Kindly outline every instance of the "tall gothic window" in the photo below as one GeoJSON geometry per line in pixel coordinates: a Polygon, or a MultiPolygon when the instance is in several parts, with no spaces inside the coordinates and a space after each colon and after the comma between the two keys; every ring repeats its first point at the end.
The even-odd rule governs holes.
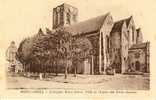
{"type": "Polygon", "coordinates": [[[73,16],[73,21],[76,22],[77,20],[75,13],[73,16]]]}
{"type": "Polygon", "coordinates": [[[134,41],[134,27],[132,27],[132,41],[134,41]]]}
{"type": "Polygon", "coordinates": [[[60,13],[56,13],[59,15],[57,15],[58,19],[58,24],[60,24],[60,13]]]}
{"type": "Polygon", "coordinates": [[[110,37],[106,36],[106,45],[107,49],[106,49],[109,54],[109,38],[110,37]]]}
{"type": "Polygon", "coordinates": [[[58,12],[56,12],[55,15],[55,24],[58,25],[58,12]]]}
{"type": "Polygon", "coordinates": [[[56,21],[55,23],[56,19],[56,13],[57,12],[53,11],[53,23],[55,26],[56,21]]]}
{"type": "Polygon", "coordinates": [[[70,13],[67,13],[66,16],[66,24],[70,24],[70,17],[71,19],[70,13]]]}
{"type": "Polygon", "coordinates": [[[137,32],[137,37],[139,37],[139,32],[137,32]]]}

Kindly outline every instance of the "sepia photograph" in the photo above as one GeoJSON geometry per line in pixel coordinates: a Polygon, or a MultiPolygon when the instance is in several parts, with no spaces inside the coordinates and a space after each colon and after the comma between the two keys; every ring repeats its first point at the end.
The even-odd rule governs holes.
{"type": "Polygon", "coordinates": [[[151,46],[156,39],[156,30],[154,25],[156,21],[154,12],[154,8],[156,11],[156,1],[152,0],[147,1],[136,0],[138,1],[123,0],[115,1],[101,0],[97,1],[93,0],[78,0],[80,1],[72,0],[13,0],[15,1],[7,0],[0,0],[0,10],[2,7],[0,18],[0,48],[2,53],[0,57],[2,66],[0,76],[1,81],[5,77],[4,88],[9,91],[19,91],[31,89],[32,90],[40,89],[45,90],[57,90],[61,89],[68,90],[96,90],[105,91],[109,90],[138,91],[151,91],[151,80],[153,80],[154,74],[152,74],[151,61],[154,55],[151,54],[151,48],[156,47],[155,45],[151,46]]]}

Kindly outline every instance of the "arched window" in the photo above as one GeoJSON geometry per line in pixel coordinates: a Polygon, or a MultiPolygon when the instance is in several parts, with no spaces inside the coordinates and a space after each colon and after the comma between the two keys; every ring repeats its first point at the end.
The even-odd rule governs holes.
{"type": "Polygon", "coordinates": [[[53,11],[53,24],[56,25],[56,11],[53,11]]]}
{"type": "Polygon", "coordinates": [[[124,57],[124,62],[126,59],[126,57],[124,57]]]}
{"type": "Polygon", "coordinates": [[[60,12],[58,12],[57,15],[58,18],[57,19],[58,22],[56,23],[60,24],[60,12]]]}
{"type": "Polygon", "coordinates": [[[139,37],[139,32],[137,32],[137,37],[139,37]]]}
{"type": "Polygon", "coordinates": [[[109,54],[109,45],[110,41],[109,43],[109,38],[110,37],[106,36],[106,48],[107,46],[106,50],[109,54]]]}
{"type": "Polygon", "coordinates": [[[70,20],[71,18],[70,13],[67,13],[66,16],[66,24],[70,24],[70,20]]]}
{"type": "Polygon", "coordinates": [[[58,12],[55,12],[55,21],[54,21],[57,26],[58,24],[58,12]]]}
{"type": "Polygon", "coordinates": [[[76,22],[77,22],[77,17],[76,19],[77,15],[75,13],[73,16],[73,21],[76,22]]]}
{"type": "Polygon", "coordinates": [[[135,30],[134,32],[135,28],[133,26],[132,28],[132,40],[134,43],[134,34],[135,30]]]}

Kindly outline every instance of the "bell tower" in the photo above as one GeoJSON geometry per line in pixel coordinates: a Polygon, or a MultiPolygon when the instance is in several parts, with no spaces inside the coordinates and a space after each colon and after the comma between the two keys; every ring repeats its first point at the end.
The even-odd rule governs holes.
{"type": "Polygon", "coordinates": [[[53,29],[56,29],[57,28],[71,25],[77,22],[78,16],[78,9],[70,5],[63,3],[62,5],[58,6],[55,8],[53,8],[53,29]]]}

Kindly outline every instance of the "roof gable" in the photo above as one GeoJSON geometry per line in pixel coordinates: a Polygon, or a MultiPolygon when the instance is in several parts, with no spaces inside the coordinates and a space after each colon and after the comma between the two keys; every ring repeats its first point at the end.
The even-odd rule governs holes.
{"type": "Polygon", "coordinates": [[[111,33],[117,32],[121,32],[122,31],[122,27],[125,21],[127,27],[127,29],[129,25],[131,20],[132,20],[132,16],[128,17],[130,18],[123,19],[116,22],[115,22],[113,27],[111,33]]]}
{"type": "Polygon", "coordinates": [[[102,26],[106,18],[109,14],[108,12],[107,14],[93,18],[82,22],[80,22],[76,24],[74,24],[70,26],[64,27],[65,31],[72,33],[74,35],[79,34],[92,32],[100,30],[100,29],[102,26]]]}
{"type": "Polygon", "coordinates": [[[131,15],[130,17],[125,19],[127,27],[129,26],[130,22],[133,18],[131,15]]]}
{"type": "Polygon", "coordinates": [[[111,33],[117,32],[121,32],[123,24],[124,24],[124,20],[120,20],[120,21],[115,22],[112,29],[111,33]]]}

